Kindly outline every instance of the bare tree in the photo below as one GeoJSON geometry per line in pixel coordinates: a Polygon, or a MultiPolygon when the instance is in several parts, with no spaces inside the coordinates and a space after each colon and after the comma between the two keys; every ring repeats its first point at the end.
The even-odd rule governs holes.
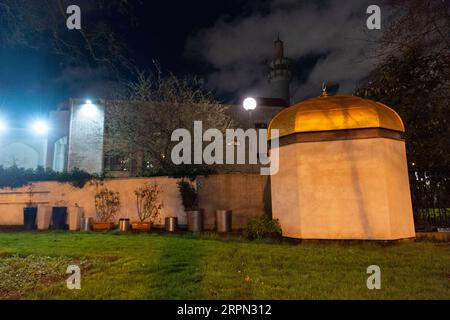
{"type": "Polygon", "coordinates": [[[109,102],[106,109],[106,130],[105,153],[108,157],[121,156],[137,164],[138,169],[142,168],[151,171],[165,170],[173,166],[170,157],[171,151],[175,143],[171,141],[172,132],[176,129],[183,128],[193,132],[194,121],[202,121],[204,130],[215,127],[223,132],[233,124],[226,112],[227,107],[215,100],[212,93],[206,89],[203,81],[195,77],[189,77],[179,78],[172,74],[164,75],[157,66],[155,71],[150,73],[138,72],[136,80],[125,83],[122,93],[118,94],[116,98],[109,102]]]}
{"type": "Polygon", "coordinates": [[[126,56],[124,44],[115,29],[114,24],[108,22],[113,14],[129,17],[132,21],[131,4],[130,0],[43,0],[0,0],[0,42],[14,46],[24,46],[39,50],[48,50],[64,57],[66,63],[76,63],[87,60],[115,69],[119,66],[129,67],[130,63],[126,56]],[[69,31],[66,26],[68,16],[66,12],[68,5],[79,5],[82,11],[82,29],[69,31]]]}
{"type": "Polygon", "coordinates": [[[378,56],[382,58],[393,54],[399,55],[418,47],[426,47],[428,50],[422,54],[438,54],[450,51],[450,5],[449,1],[443,0],[385,0],[384,2],[389,9],[390,13],[385,26],[382,27],[383,33],[380,39],[375,40],[378,44],[378,56]]]}

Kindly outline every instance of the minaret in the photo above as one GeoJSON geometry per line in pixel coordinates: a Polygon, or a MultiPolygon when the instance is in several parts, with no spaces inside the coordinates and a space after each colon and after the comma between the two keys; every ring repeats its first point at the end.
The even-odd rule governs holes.
{"type": "Polygon", "coordinates": [[[292,79],[292,63],[290,59],[284,57],[284,45],[278,36],[277,40],[274,43],[274,55],[272,60],[269,66],[270,69],[268,77],[269,83],[271,87],[271,98],[277,98],[282,99],[286,101],[289,106],[290,102],[290,83],[292,79]]]}

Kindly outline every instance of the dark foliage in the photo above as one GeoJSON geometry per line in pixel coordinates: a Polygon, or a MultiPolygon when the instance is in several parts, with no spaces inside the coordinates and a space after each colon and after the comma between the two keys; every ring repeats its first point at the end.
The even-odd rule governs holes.
{"type": "Polygon", "coordinates": [[[250,220],[245,231],[245,235],[248,239],[253,240],[261,239],[266,238],[281,238],[282,234],[282,230],[278,220],[272,219],[264,215],[260,217],[254,218],[250,220]]]}
{"type": "Polygon", "coordinates": [[[182,198],[182,202],[185,209],[186,210],[193,210],[197,208],[198,208],[198,192],[196,188],[190,182],[185,180],[181,180],[178,184],[178,187],[182,198]]]}
{"type": "Polygon", "coordinates": [[[24,186],[34,182],[51,181],[57,181],[63,183],[69,183],[78,188],[82,188],[89,181],[95,178],[100,178],[99,176],[93,175],[79,169],[75,169],[70,172],[64,172],[60,173],[49,169],[44,169],[43,167],[39,167],[36,169],[26,169],[15,166],[7,168],[0,166],[0,188],[16,188],[24,186]]]}
{"type": "Polygon", "coordinates": [[[201,176],[208,176],[216,173],[218,171],[214,167],[203,165],[182,165],[176,166],[172,165],[172,166],[162,169],[155,171],[145,171],[140,175],[144,177],[163,176],[168,176],[174,178],[187,178],[192,181],[196,179],[196,177],[201,176]]]}
{"type": "Polygon", "coordinates": [[[413,166],[429,169],[450,166],[450,115],[449,100],[450,96],[449,69],[449,60],[441,55],[437,56],[422,56],[422,49],[417,48],[407,51],[403,56],[392,56],[388,58],[374,70],[370,77],[370,82],[364,87],[357,90],[356,95],[382,102],[396,110],[404,121],[406,129],[405,136],[407,147],[410,170],[413,166]]]}
{"type": "Polygon", "coordinates": [[[405,136],[410,170],[429,171],[439,171],[450,166],[450,93],[450,37],[449,2],[438,0],[390,0],[390,4],[393,11],[392,20],[384,29],[378,50],[379,58],[373,71],[369,76],[366,82],[357,89],[356,94],[360,96],[381,102],[395,109],[404,121],[406,129],[405,136]]]}
{"type": "Polygon", "coordinates": [[[450,228],[450,168],[442,168],[431,171],[421,171],[419,167],[410,172],[411,195],[413,207],[416,231],[437,231],[438,228],[450,228]]]}

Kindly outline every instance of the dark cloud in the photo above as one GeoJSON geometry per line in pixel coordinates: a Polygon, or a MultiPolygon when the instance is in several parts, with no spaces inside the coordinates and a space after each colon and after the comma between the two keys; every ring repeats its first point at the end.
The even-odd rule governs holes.
{"type": "Polygon", "coordinates": [[[267,60],[272,56],[272,43],[278,32],[285,42],[285,54],[296,62],[302,61],[307,57],[315,57],[314,61],[303,70],[301,65],[296,66],[296,77],[293,83],[294,100],[319,94],[322,81],[339,86],[339,93],[351,93],[358,81],[365,77],[372,67],[367,55],[371,50],[371,46],[367,39],[368,35],[374,37],[379,36],[379,31],[368,32],[366,25],[366,8],[373,3],[363,0],[323,1],[273,0],[268,2],[269,7],[258,9],[249,14],[232,19],[224,18],[211,27],[201,30],[189,38],[186,49],[188,55],[208,62],[213,70],[208,76],[208,83],[222,93],[244,93],[267,94],[266,74],[267,70],[267,60]]]}
{"type": "Polygon", "coordinates": [[[111,72],[105,67],[84,67],[81,66],[77,67],[68,67],[62,70],[61,74],[50,82],[50,87],[57,87],[68,93],[69,96],[74,97],[107,97],[113,93],[117,84],[111,72]]]}

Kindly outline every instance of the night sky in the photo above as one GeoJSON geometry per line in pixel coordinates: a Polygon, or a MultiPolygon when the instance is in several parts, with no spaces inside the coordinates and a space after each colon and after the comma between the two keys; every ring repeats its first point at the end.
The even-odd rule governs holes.
{"type": "MultiPolygon", "coordinates": [[[[208,87],[214,91],[218,99],[225,102],[238,102],[243,95],[251,94],[267,96],[266,65],[272,54],[273,42],[279,33],[286,46],[284,53],[295,62],[295,73],[292,86],[293,102],[319,94],[323,80],[342,93],[351,93],[358,82],[370,72],[372,65],[367,58],[370,54],[371,46],[366,37],[378,37],[379,30],[368,33],[366,25],[368,1],[355,0],[335,1],[268,0],[262,1],[228,0],[224,1],[145,1],[140,5],[136,3],[133,12],[138,23],[134,26],[126,19],[114,18],[109,21],[117,26],[121,36],[125,39],[128,55],[139,69],[150,68],[153,60],[157,60],[163,69],[179,75],[198,75],[205,79],[208,87]]],[[[98,97],[107,95],[111,82],[117,79],[107,68],[90,64],[64,64],[61,57],[48,50],[37,50],[25,47],[0,44],[0,112],[12,119],[23,119],[23,115],[34,116],[56,108],[57,104],[70,98],[98,97]]],[[[0,29],[5,27],[0,20],[0,29]]],[[[129,74],[122,74],[125,79],[129,74]]]]}

